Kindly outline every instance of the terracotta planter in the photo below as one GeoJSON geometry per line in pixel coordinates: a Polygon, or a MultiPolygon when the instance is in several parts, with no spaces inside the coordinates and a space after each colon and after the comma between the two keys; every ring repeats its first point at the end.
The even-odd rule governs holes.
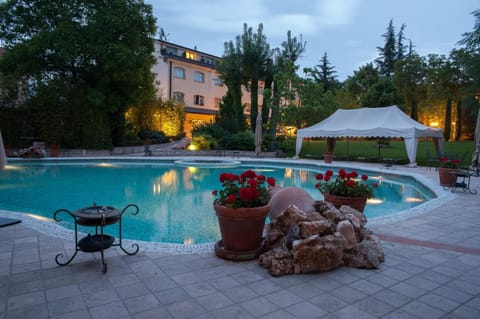
{"type": "Polygon", "coordinates": [[[270,211],[270,205],[252,208],[230,208],[225,206],[213,205],[218,218],[222,239],[221,241],[223,249],[229,251],[233,251],[246,252],[258,250],[262,244],[262,239],[265,222],[267,216],[270,211]]]}
{"type": "Polygon", "coordinates": [[[336,208],[340,208],[342,205],[346,205],[351,207],[361,212],[363,212],[364,209],[366,205],[367,199],[366,197],[355,197],[357,198],[352,197],[336,196],[337,195],[324,194],[324,200],[333,204],[336,208]]]}
{"type": "Polygon", "coordinates": [[[332,163],[333,159],[333,154],[323,154],[323,158],[325,163],[332,163]]]}
{"type": "Polygon", "coordinates": [[[446,187],[450,187],[455,186],[457,178],[457,177],[454,173],[459,171],[459,169],[446,168],[440,167],[439,169],[438,167],[438,172],[440,185],[446,187]]]}

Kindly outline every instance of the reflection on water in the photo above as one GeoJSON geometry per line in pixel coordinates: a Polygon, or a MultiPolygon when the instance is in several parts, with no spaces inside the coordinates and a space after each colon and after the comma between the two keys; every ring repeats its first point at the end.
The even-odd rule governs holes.
{"type": "MultiPolygon", "coordinates": [[[[222,172],[242,173],[245,169],[253,169],[275,178],[280,187],[301,187],[316,199],[322,199],[321,195],[315,187],[318,168],[262,166],[245,166],[234,168],[198,168],[148,164],[144,165],[113,164],[101,163],[77,165],[26,165],[13,165],[0,173],[0,209],[27,212],[50,218],[56,209],[65,208],[72,211],[95,203],[122,208],[130,203],[138,204],[141,212],[135,216],[124,214],[124,238],[141,240],[190,244],[212,242],[220,238],[217,220],[214,212],[212,191],[221,187],[218,177],[222,172]]],[[[374,217],[405,210],[415,206],[431,198],[430,193],[422,186],[415,184],[412,179],[387,176],[370,176],[369,181],[378,182],[379,186],[375,191],[376,198],[369,200],[365,211],[368,217],[374,217]]],[[[118,236],[118,225],[108,226],[107,232],[114,236],[118,236]]],[[[73,227],[67,217],[62,225],[73,227]]]]}

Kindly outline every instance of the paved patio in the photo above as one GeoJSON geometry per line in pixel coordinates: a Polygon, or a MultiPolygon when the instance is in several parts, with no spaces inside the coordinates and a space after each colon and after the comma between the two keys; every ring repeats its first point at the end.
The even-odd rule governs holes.
{"type": "MultiPolygon", "coordinates": [[[[272,277],[254,261],[238,263],[221,260],[210,253],[187,255],[141,252],[134,256],[127,256],[116,249],[106,250],[107,273],[102,275],[99,254],[80,253],[70,265],[61,268],[54,263],[54,256],[64,250],[70,254],[73,242],[49,236],[27,227],[25,223],[0,228],[0,319],[21,318],[70,318],[117,318],[346,318],[480,318],[480,196],[457,191],[457,197],[431,212],[388,224],[367,226],[382,236],[386,260],[377,270],[344,268],[325,273],[279,277],[272,277]]],[[[415,172],[437,181],[436,171],[415,167],[415,172]]],[[[480,178],[472,178],[472,187],[480,190],[480,178]]]]}

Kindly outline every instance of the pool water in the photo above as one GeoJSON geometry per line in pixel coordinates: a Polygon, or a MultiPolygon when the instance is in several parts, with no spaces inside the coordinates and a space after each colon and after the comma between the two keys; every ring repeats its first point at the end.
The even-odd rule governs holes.
{"type": "MultiPolygon", "coordinates": [[[[316,199],[322,199],[322,195],[315,188],[317,173],[326,171],[320,167],[292,165],[286,166],[249,163],[233,168],[191,167],[180,167],[171,162],[148,163],[120,162],[60,163],[51,162],[46,164],[22,163],[11,165],[0,171],[0,209],[34,214],[50,218],[57,209],[64,208],[72,211],[95,204],[115,207],[121,209],[129,203],[139,205],[140,213],[135,216],[126,213],[123,217],[123,238],[138,240],[184,244],[214,242],[220,238],[217,220],[213,208],[213,199],[212,191],[221,187],[218,177],[222,172],[240,173],[247,169],[252,169],[268,177],[274,177],[280,187],[294,186],[303,188],[316,199]]],[[[375,198],[367,203],[365,214],[370,218],[392,214],[412,208],[434,197],[433,193],[412,178],[393,175],[378,176],[379,173],[356,171],[360,174],[365,173],[369,176],[369,181],[379,183],[379,187],[375,190],[375,198]]],[[[64,213],[61,224],[68,228],[73,228],[73,223],[70,217],[64,213]]],[[[118,225],[107,226],[106,232],[114,236],[118,236],[118,225]]]]}

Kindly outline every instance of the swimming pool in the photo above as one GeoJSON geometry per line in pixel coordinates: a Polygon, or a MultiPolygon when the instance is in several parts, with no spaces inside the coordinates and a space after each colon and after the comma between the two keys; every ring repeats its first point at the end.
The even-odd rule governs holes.
{"type": "MultiPolygon", "coordinates": [[[[220,238],[217,220],[212,207],[212,190],[221,187],[217,177],[223,172],[239,173],[248,168],[276,178],[278,185],[283,187],[296,186],[305,190],[316,199],[322,199],[321,194],[315,188],[315,174],[327,168],[315,165],[253,161],[243,162],[235,167],[221,168],[177,165],[171,160],[130,161],[123,159],[83,160],[79,161],[19,161],[0,172],[0,209],[11,211],[24,212],[51,218],[54,211],[60,208],[65,208],[72,211],[92,204],[113,206],[121,208],[130,203],[138,204],[141,213],[136,216],[124,216],[124,238],[153,242],[160,242],[182,244],[192,244],[211,243],[220,238]]],[[[369,175],[372,182],[378,182],[380,187],[375,190],[376,197],[368,202],[365,212],[369,219],[404,211],[421,204],[435,197],[432,191],[411,177],[368,171],[362,171],[369,175]]],[[[68,228],[72,228],[71,220],[66,220],[60,224],[68,228]]],[[[112,227],[109,231],[114,237],[118,228],[112,227]]]]}

